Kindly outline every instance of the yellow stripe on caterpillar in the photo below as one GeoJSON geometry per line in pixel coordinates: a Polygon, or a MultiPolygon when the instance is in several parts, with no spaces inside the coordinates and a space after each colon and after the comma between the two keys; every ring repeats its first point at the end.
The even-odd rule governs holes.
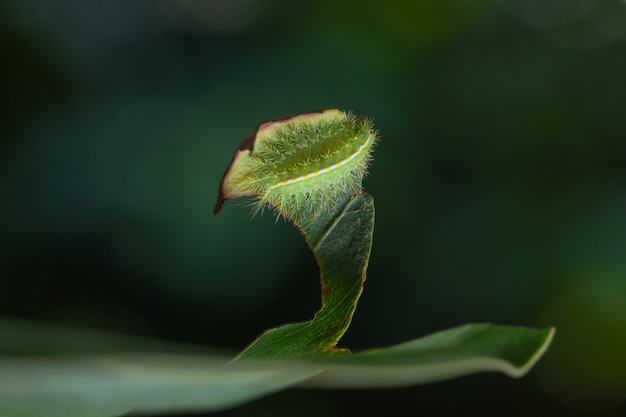
{"type": "Polygon", "coordinates": [[[305,175],[290,179],[282,181],[269,187],[269,191],[270,190],[283,186],[290,185],[302,181],[306,180],[311,179],[317,176],[328,173],[348,163],[362,153],[365,148],[369,145],[371,139],[372,138],[368,137],[364,144],[360,145],[358,149],[353,153],[346,158],[340,161],[322,169],[313,172],[305,175]]]}

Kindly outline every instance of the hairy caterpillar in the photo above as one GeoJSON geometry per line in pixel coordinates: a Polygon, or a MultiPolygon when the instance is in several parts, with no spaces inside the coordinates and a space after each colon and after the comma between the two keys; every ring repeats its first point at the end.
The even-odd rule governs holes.
{"type": "Polygon", "coordinates": [[[331,207],[346,194],[353,196],[362,192],[362,180],[366,173],[373,148],[378,138],[370,120],[334,109],[286,117],[261,123],[253,133],[242,142],[221,181],[215,215],[222,207],[225,200],[245,196],[256,196],[254,212],[262,211],[266,205],[273,207],[278,214],[297,221],[331,207]]]}

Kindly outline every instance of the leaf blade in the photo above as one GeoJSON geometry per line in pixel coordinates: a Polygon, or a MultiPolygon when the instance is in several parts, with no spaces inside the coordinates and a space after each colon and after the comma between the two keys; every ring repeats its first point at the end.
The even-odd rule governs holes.
{"type": "Polygon", "coordinates": [[[117,335],[50,326],[41,338],[42,325],[11,321],[5,327],[0,319],[0,342],[7,340],[7,336],[18,335],[10,344],[0,344],[0,415],[30,417],[111,417],[123,415],[131,411],[156,414],[176,412],[217,411],[236,407],[259,398],[291,387],[314,388],[376,388],[406,386],[439,381],[479,372],[500,372],[513,377],[520,377],[527,373],[546,350],[554,334],[554,329],[535,329],[479,323],[461,326],[390,347],[369,350],[341,356],[319,356],[305,360],[243,359],[230,363],[231,356],[203,352],[200,347],[172,346],[158,342],[117,335]],[[78,341],[92,336],[99,344],[97,351],[94,343],[62,345],[49,336],[55,334],[78,341]],[[37,343],[44,342],[51,353],[39,348],[20,355],[13,353],[20,343],[37,343]],[[522,345],[523,349],[510,349],[522,345]]]}
{"type": "Polygon", "coordinates": [[[374,221],[374,204],[371,195],[364,193],[354,197],[346,198],[330,212],[321,212],[305,221],[294,222],[305,237],[314,254],[320,269],[321,292],[322,306],[311,320],[303,322],[283,325],[267,330],[241,352],[238,358],[254,358],[271,357],[284,359],[303,358],[320,354],[346,352],[335,347],[350,324],[359,298],[362,292],[372,244],[374,221]]]}
{"type": "Polygon", "coordinates": [[[555,328],[539,329],[515,326],[502,326],[485,323],[474,323],[439,332],[401,344],[381,349],[373,349],[337,359],[326,369],[324,374],[305,382],[306,386],[331,388],[350,387],[387,387],[422,384],[454,378],[479,372],[500,372],[517,379],[525,375],[543,355],[551,343],[555,332],[555,328]]]}

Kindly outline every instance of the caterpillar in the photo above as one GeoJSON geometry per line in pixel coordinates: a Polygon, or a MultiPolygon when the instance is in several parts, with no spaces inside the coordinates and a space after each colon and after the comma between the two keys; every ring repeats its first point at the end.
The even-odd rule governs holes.
{"type": "Polygon", "coordinates": [[[259,124],[256,130],[241,143],[220,183],[218,199],[213,213],[218,214],[226,200],[246,196],[254,196],[253,213],[261,212],[267,206],[273,207],[278,216],[297,221],[331,208],[346,194],[353,196],[362,192],[362,181],[372,158],[371,153],[378,140],[378,135],[370,119],[357,117],[352,114],[333,109],[284,117],[259,124]]]}

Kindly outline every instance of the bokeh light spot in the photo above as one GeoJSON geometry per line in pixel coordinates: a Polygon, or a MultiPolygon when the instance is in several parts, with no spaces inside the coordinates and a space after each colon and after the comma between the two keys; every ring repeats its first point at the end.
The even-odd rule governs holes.
{"type": "Polygon", "coordinates": [[[575,290],[553,301],[544,312],[542,322],[556,326],[557,331],[553,345],[537,368],[537,374],[541,383],[553,396],[573,408],[583,410],[612,408],[626,400],[626,295],[618,287],[587,286],[575,290]]]}

